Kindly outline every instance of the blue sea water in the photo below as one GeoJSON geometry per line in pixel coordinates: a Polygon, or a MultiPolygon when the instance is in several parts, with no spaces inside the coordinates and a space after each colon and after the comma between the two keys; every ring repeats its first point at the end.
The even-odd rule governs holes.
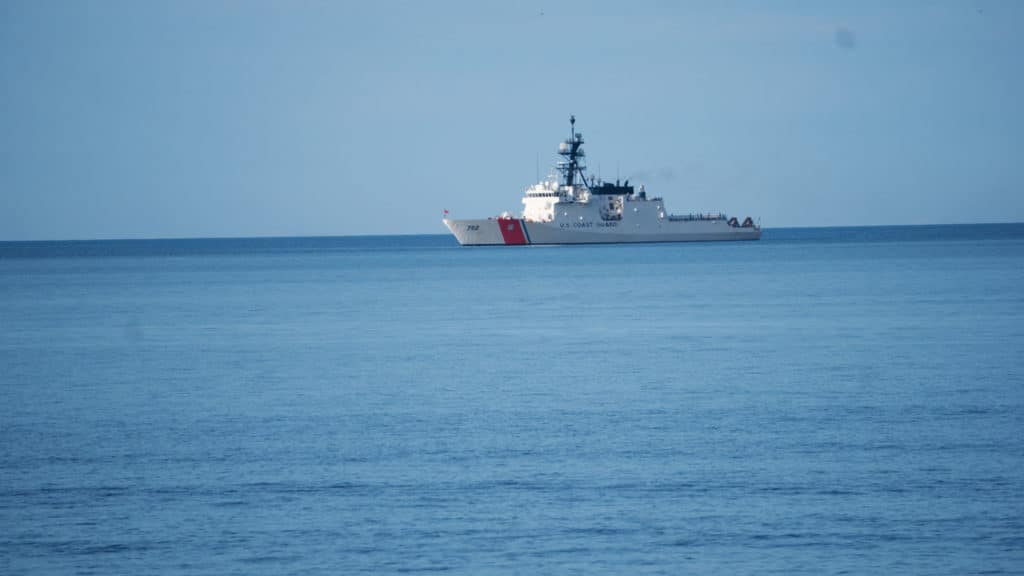
{"type": "Polygon", "coordinates": [[[1024,573],[1024,224],[1002,225],[766,230],[761,242],[619,246],[460,248],[448,236],[0,243],[0,574],[677,574],[681,573],[890,574],[1024,573]]]}

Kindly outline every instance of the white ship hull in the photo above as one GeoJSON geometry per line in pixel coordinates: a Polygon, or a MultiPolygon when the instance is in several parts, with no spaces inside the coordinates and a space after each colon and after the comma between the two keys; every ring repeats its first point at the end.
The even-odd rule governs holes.
{"type": "Polygon", "coordinates": [[[699,220],[667,221],[654,227],[633,225],[633,229],[621,222],[579,223],[578,227],[570,226],[576,223],[530,222],[520,218],[503,219],[479,219],[465,220],[443,219],[445,224],[462,246],[486,245],[571,244],[679,242],[759,240],[761,233],[760,228],[731,226],[724,220],[699,220]]]}

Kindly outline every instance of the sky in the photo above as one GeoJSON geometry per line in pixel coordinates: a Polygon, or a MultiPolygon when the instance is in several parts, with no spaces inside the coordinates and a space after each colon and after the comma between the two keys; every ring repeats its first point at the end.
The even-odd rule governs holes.
{"type": "Polygon", "coordinates": [[[590,172],[643,185],[650,195],[664,196],[671,213],[718,212],[758,218],[767,227],[999,222],[1024,222],[1024,33],[1024,1],[694,2],[456,2],[3,0],[0,4],[0,240],[349,235],[444,233],[442,209],[459,219],[520,211],[522,191],[551,168],[572,113],[585,139],[590,172]]]}

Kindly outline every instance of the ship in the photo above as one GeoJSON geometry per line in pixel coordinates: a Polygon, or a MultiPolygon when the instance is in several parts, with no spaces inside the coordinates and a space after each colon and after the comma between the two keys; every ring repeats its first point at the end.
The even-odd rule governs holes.
{"type": "Polygon", "coordinates": [[[583,137],[575,128],[576,118],[570,116],[570,138],[560,143],[557,153],[562,157],[555,165],[556,173],[526,189],[522,201],[524,208],[518,217],[506,211],[497,216],[477,219],[453,219],[445,209],[443,222],[462,246],[510,245],[539,245],[759,240],[762,228],[749,216],[742,221],[722,213],[693,213],[681,215],[668,213],[662,197],[649,197],[643,185],[637,189],[627,181],[611,183],[585,175],[583,137]]]}

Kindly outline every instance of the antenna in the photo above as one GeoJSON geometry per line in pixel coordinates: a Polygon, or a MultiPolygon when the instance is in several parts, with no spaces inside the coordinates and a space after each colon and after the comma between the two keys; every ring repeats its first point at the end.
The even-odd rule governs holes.
{"type": "Polygon", "coordinates": [[[584,172],[585,168],[582,161],[585,156],[584,150],[580,147],[584,144],[583,135],[575,132],[575,118],[573,114],[570,118],[570,138],[562,142],[559,146],[559,154],[565,159],[558,162],[557,168],[563,177],[560,185],[571,188],[575,186],[577,173],[584,186],[590,187],[584,172]]]}
{"type": "Polygon", "coordinates": [[[536,157],[535,170],[536,174],[535,178],[535,182],[539,182],[540,181],[539,174],[539,152],[536,152],[536,157]]]}

